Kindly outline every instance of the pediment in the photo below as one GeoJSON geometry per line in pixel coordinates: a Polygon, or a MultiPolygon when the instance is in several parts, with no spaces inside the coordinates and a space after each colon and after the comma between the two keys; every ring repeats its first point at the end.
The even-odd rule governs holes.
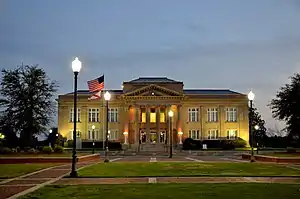
{"type": "Polygon", "coordinates": [[[176,91],[168,89],[168,88],[163,87],[153,84],[146,86],[132,91],[124,94],[124,96],[182,96],[182,94],[176,91]]]}

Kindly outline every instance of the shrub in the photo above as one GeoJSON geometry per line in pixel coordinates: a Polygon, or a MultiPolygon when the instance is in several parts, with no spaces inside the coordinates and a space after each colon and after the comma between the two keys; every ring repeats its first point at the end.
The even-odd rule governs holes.
{"type": "Polygon", "coordinates": [[[31,153],[36,153],[37,151],[33,148],[31,148],[26,152],[31,153]]]}
{"type": "Polygon", "coordinates": [[[287,147],[287,153],[296,153],[296,149],[292,147],[287,147]]]}
{"type": "Polygon", "coordinates": [[[40,152],[44,151],[43,150],[43,146],[37,146],[37,150],[40,152]]]}
{"type": "Polygon", "coordinates": [[[237,138],[237,139],[232,141],[232,142],[236,149],[237,148],[243,148],[247,146],[247,142],[241,138],[237,138]]]}
{"type": "Polygon", "coordinates": [[[16,152],[19,153],[21,152],[21,149],[18,145],[16,148],[16,152]]]}
{"type": "Polygon", "coordinates": [[[48,146],[44,146],[42,152],[48,154],[52,153],[53,151],[52,147],[48,146]]]}
{"type": "Polygon", "coordinates": [[[74,147],[73,146],[73,140],[67,140],[67,142],[65,142],[64,146],[70,148],[74,147]]]}
{"type": "Polygon", "coordinates": [[[54,151],[56,153],[63,153],[64,152],[64,148],[62,146],[56,145],[55,144],[54,151]]]}
{"type": "Polygon", "coordinates": [[[28,152],[31,148],[32,147],[25,147],[23,148],[24,152],[28,152]]]}
{"type": "Polygon", "coordinates": [[[10,154],[14,152],[10,149],[11,148],[6,147],[0,147],[0,154],[10,154]]]}

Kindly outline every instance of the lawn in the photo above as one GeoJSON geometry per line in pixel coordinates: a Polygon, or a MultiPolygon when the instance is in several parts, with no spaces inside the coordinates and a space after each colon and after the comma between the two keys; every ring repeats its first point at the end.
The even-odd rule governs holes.
{"type": "Polygon", "coordinates": [[[277,165],[254,163],[199,163],[187,162],[183,163],[179,162],[160,162],[156,163],[100,163],[83,169],[79,171],[79,175],[85,177],[119,177],[142,176],[209,176],[300,176],[300,171],[283,166],[277,165]]]}
{"type": "MultiPolygon", "coordinates": [[[[72,153],[64,152],[66,153],[53,153],[49,154],[41,153],[18,153],[4,154],[0,154],[0,157],[72,157],[72,153]]],[[[86,155],[90,155],[93,153],[77,153],[77,157],[86,155]]]]}
{"type": "Polygon", "coordinates": [[[87,185],[65,186],[48,186],[40,189],[26,196],[21,197],[20,199],[27,199],[31,198],[40,199],[47,198],[82,199],[111,198],[134,199],[148,199],[152,198],[159,199],[164,199],[168,198],[177,199],[187,198],[208,199],[225,199],[223,198],[238,199],[242,198],[245,199],[284,199],[282,198],[291,199],[298,199],[300,196],[299,185],[283,184],[265,184],[235,183],[230,184],[135,184],[113,185],[87,185]]]}
{"type": "Polygon", "coordinates": [[[50,164],[46,163],[42,164],[37,164],[33,163],[31,164],[0,164],[0,178],[11,178],[23,175],[29,173],[46,168],[58,165],[60,164],[50,164]]]}

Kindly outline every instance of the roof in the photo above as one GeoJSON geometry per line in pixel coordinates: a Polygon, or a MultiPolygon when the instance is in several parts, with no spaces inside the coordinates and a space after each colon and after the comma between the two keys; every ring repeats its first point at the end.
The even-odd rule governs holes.
{"type": "Polygon", "coordinates": [[[184,94],[190,95],[188,94],[195,95],[224,95],[233,94],[244,95],[241,93],[237,93],[239,92],[232,91],[228,89],[185,89],[183,90],[184,94]]]}
{"type": "Polygon", "coordinates": [[[166,77],[139,77],[139,78],[131,80],[131,81],[125,83],[179,83],[179,81],[177,81],[170,79],[166,77]]]}
{"type": "MultiPolygon", "coordinates": [[[[123,90],[107,90],[112,94],[123,94],[123,90]]],[[[90,90],[79,90],[78,89],[77,94],[88,94],[86,95],[91,94],[89,91],[90,90]]],[[[66,95],[71,95],[75,92],[69,92],[71,93],[67,93],[66,95]]],[[[105,90],[104,90],[102,91],[107,91],[105,90]]]]}
{"type": "MultiPolygon", "coordinates": [[[[183,92],[184,94],[191,95],[224,95],[233,94],[244,95],[241,93],[237,93],[239,92],[232,91],[228,89],[184,89],[183,92]]],[[[123,90],[107,90],[112,94],[123,94],[123,90]]],[[[91,93],[87,90],[77,90],[78,94],[89,94],[91,93]]],[[[74,93],[72,92],[68,93],[65,95],[71,95],[74,93]]]]}

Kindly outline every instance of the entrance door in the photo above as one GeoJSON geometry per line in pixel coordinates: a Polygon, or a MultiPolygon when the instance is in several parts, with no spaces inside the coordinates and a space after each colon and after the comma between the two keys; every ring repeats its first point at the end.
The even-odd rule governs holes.
{"type": "Polygon", "coordinates": [[[150,131],[150,143],[155,144],[157,141],[157,136],[156,131],[150,131]]]}
{"type": "Polygon", "coordinates": [[[140,140],[141,144],[144,143],[146,143],[146,132],[142,131],[140,131],[140,140]]]}
{"type": "Polygon", "coordinates": [[[167,138],[166,131],[161,131],[160,134],[160,141],[159,139],[160,143],[165,144],[167,140],[167,138]]]}

